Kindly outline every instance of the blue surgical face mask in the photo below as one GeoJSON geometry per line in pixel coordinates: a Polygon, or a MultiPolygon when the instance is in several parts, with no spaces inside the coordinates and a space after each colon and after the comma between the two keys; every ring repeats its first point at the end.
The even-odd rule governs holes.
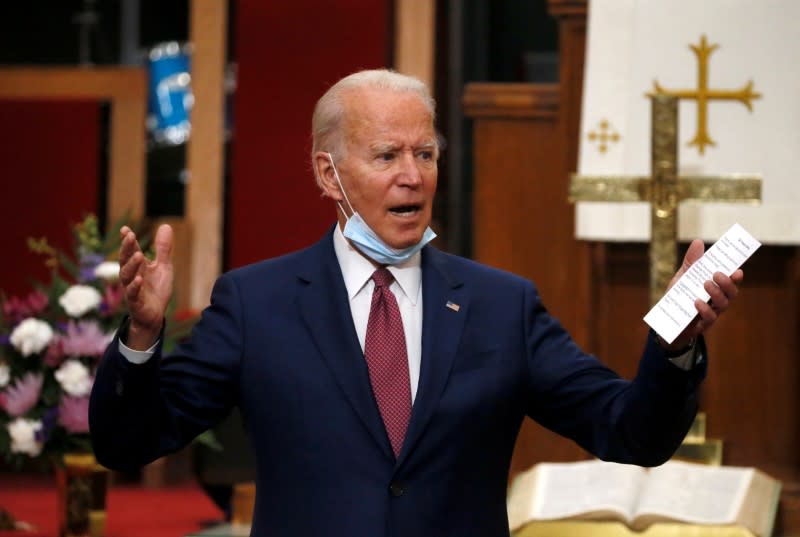
{"type": "Polygon", "coordinates": [[[388,246],[368,225],[358,213],[354,210],[344,189],[337,170],[333,161],[332,155],[328,153],[329,158],[338,184],[351,211],[350,217],[345,212],[340,202],[336,201],[339,208],[347,219],[343,232],[344,237],[348,239],[360,251],[375,262],[384,265],[395,265],[405,262],[437,236],[431,228],[427,227],[421,240],[416,244],[403,249],[398,249],[388,246]]]}

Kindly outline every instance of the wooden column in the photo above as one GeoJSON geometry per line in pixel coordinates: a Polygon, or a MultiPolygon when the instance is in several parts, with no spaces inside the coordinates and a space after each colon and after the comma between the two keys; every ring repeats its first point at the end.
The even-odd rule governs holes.
{"type": "MultiPolygon", "coordinates": [[[[187,165],[189,180],[187,185],[184,218],[162,218],[153,224],[168,223],[173,227],[175,234],[173,257],[176,277],[175,292],[178,308],[200,311],[208,304],[213,283],[222,270],[222,256],[224,165],[224,73],[226,50],[227,0],[192,0],[190,10],[190,38],[192,43],[191,72],[192,92],[195,100],[191,113],[192,130],[187,149],[187,165]]],[[[168,480],[167,458],[161,458],[146,466],[142,475],[142,486],[154,488],[164,486],[168,480]]],[[[172,456],[169,466],[187,466],[185,455],[172,456]]]]}
{"type": "Polygon", "coordinates": [[[399,72],[417,77],[428,85],[433,91],[434,82],[436,7],[436,0],[395,0],[395,43],[394,47],[395,69],[399,72]]]}
{"type": "Polygon", "coordinates": [[[186,192],[186,209],[185,216],[188,226],[188,235],[192,239],[189,290],[189,307],[199,309],[207,305],[213,284],[222,267],[223,200],[224,178],[224,74],[226,50],[227,0],[193,0],[191,4],[190,23],[190,36],[193,47],[191,67],[192,86],[195,102],[191,113],[192,131],[188,147],[187,160],[190,180],[186,192]]]}

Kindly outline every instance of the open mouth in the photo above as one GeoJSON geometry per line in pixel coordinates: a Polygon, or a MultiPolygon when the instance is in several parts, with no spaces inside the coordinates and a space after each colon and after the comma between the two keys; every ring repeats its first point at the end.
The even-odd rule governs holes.
{"type": "Polygon", "coordinates": [[[422,209],[421,205],[413,204],[406,205],[401,205],[389,208],[389,212],[394,215],[403,217],[407,217],[412,216],[418,213],[422,209]]]}

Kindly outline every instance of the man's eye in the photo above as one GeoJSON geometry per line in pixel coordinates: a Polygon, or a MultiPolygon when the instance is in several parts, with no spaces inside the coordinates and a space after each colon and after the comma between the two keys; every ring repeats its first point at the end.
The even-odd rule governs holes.
{"type": "Polygon", "coordinates": [[[383,160],[384,161],[390,161],[394,158],[394,154],[390,152],[384,152],[379,155],[379,159],[383,160]]]}
{"type": "Polygon", "coordinates": [[[419,153],[420,158],[424,160],[431,160],[435,157],[433,151],[423,151],[419,153]]]}

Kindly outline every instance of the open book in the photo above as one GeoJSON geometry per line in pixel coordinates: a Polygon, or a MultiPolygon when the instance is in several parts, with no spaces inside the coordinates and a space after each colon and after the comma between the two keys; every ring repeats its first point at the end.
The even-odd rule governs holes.
{"type": "Polygon", "coordinates": [[[608,520],[621,521],[635,531],[642,531],[655,522],[675,522],[709,525],[732,525],[746,528],[758,537],[770,537],[780,494],[780,482],[753,468],[711,466],[675,461],[651,469],[594,460],[571,463],[540,463],[518,476],[513,483],[508,500],[509,523],[513,532],[529,522],[551,520],[608,520]]]}

